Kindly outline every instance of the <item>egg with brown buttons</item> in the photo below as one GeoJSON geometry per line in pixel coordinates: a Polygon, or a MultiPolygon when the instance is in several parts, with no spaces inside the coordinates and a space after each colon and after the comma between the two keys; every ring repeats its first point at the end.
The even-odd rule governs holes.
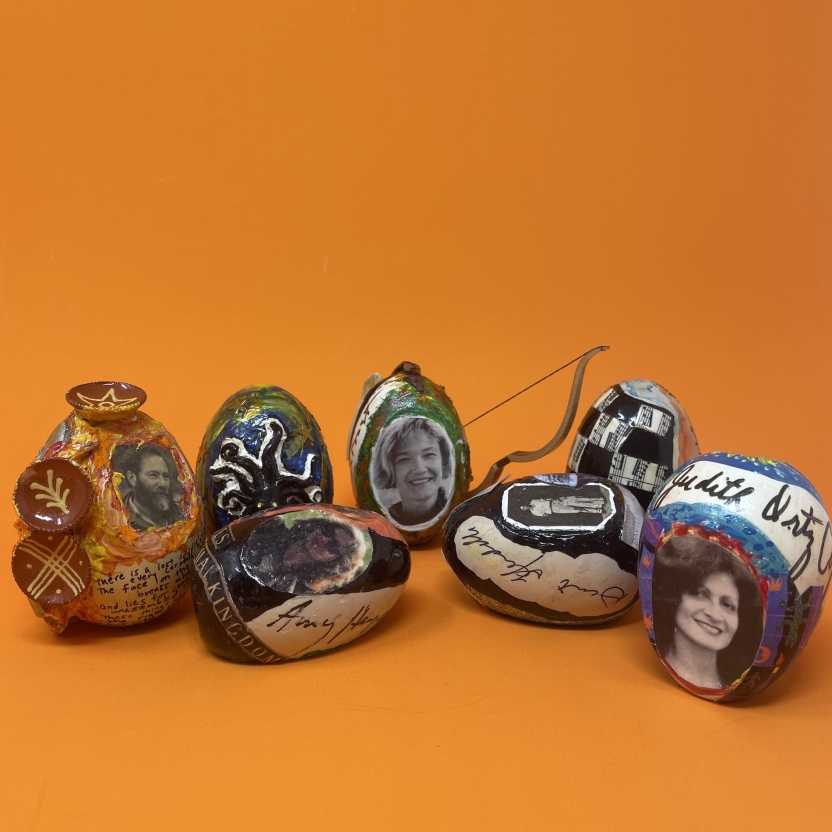
{"type": "Polygon", "coordinates": [[[30,466],[19,476],[14,494],[19,540],[13,554],[12,569],[15,580],[36,613],[57,634],[75,619],[119,628],[152,620],[167,611],[185,594],[193,550],[202,542],[202,508],[191,468],[173,436],[162,425],[139,409],[147,398],[143,390],[127,383],[107,381],[77,385],[65,395],[74,411],[60,423],[30,466]]]}

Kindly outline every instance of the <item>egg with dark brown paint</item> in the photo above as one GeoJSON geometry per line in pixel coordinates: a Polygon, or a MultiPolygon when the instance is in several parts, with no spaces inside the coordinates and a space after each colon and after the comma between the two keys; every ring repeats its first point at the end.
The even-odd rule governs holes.
{"type": "Polygon", "coordinates": [[[342,506],[312,505],[276,509],[237,520],[215,533],[195,559],[191,583],[193,600],[202,638],[209,650],[232,661],[273,664],[326,652],[355,640],[376,625],[400,598],[410,573],[410,555],[407,545],[391,523],[376,513],[342,506]]]}

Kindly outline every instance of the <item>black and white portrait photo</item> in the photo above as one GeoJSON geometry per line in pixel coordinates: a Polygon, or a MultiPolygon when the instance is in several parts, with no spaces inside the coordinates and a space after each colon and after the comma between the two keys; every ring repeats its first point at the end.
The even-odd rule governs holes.
{"type": "Polygon", "coordinates": [[[681,679],[704,689],[723,689],[732,685],[754,663],[763,634],[762,602],[759,587],[749,567],[727,549],[712,541],[691,534],[671,537],[657,552],[653,575],[653,620],[658,652],[681,679]]]}
{"type": "Polygon", "coordinates": [[[372,455],[371,482],[376,498],[392,521],[402,527],[414,527],[426,525],[438,518],[447,506],[452,489],[454,469],[454,457],[451,441],[442,427],[425,417],[404,417],[396,420],[382,430],[372,455]]]}
{"type": "Polygon", "coordinates": [[[122,475],[118,488],[120,498],[129,516],[130,527],[138,531],[168,527],[185,518],[180,506],[183,493],[177,467],[170,450],[151,443],[140,445],[119,445],[114,450],[112,458],[112,469],[122,475]]]}
{"type": "Polygon", "coordinates": [[[293,518],[290,526],[285,525],[282,517],[278,515],[267,520],[252,533],[241,554],[241,562],[245,571],[256,581],[274,590],[297,594],[326,592],[343,587],[363,572],[367,565],[371,554],[371,544],[361,531],[333,517],[293,518]]]}

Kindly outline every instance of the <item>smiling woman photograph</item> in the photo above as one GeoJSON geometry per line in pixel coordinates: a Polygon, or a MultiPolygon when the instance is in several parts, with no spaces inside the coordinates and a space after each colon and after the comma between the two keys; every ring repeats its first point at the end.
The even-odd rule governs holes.
{"type": "Polygon", "coordinates": [[[441,427],[423,417],[407,417],[396,420],[382,431],[373,455],[372,466],[372,485],[377,498],[390,518],[397,524],[404,527],[413,527],[430,522],[440,515],[448,503],[448,488],[453,476],[453,454],[450,440],[441,427]]]}
{"type": "Polygon", "coordinates": [[[757,584],[749,568],[723,546],[695,535],[671,537],[657,552],[653,576],[653,618],[658,652],[680,678],[700,688],[723,689],[733,684],[754,661],[762,638],[763,626],[761,597],[757,584]]]}

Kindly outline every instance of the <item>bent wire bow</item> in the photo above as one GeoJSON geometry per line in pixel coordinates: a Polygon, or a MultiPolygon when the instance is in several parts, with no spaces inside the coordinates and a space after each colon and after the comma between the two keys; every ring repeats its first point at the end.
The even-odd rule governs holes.
{"type": "Polygon", "coordinates": [[[549,454],[561,445],[566,438],[571,428],[575,418],[579,401],[585,370],[590,359],[600,352],[608,350],[610,346],[599,346],[583,354],[576,369],[566,410],[562,421],[554,437],[540,449],[532,451],[517,451],[510,453],[493,464],[484,479],[476,488],[469,491],[466,497],[472,497],[497,483],[505,467],[510,463],[515,462],[522,463],[535,461],[549,454]]]}

